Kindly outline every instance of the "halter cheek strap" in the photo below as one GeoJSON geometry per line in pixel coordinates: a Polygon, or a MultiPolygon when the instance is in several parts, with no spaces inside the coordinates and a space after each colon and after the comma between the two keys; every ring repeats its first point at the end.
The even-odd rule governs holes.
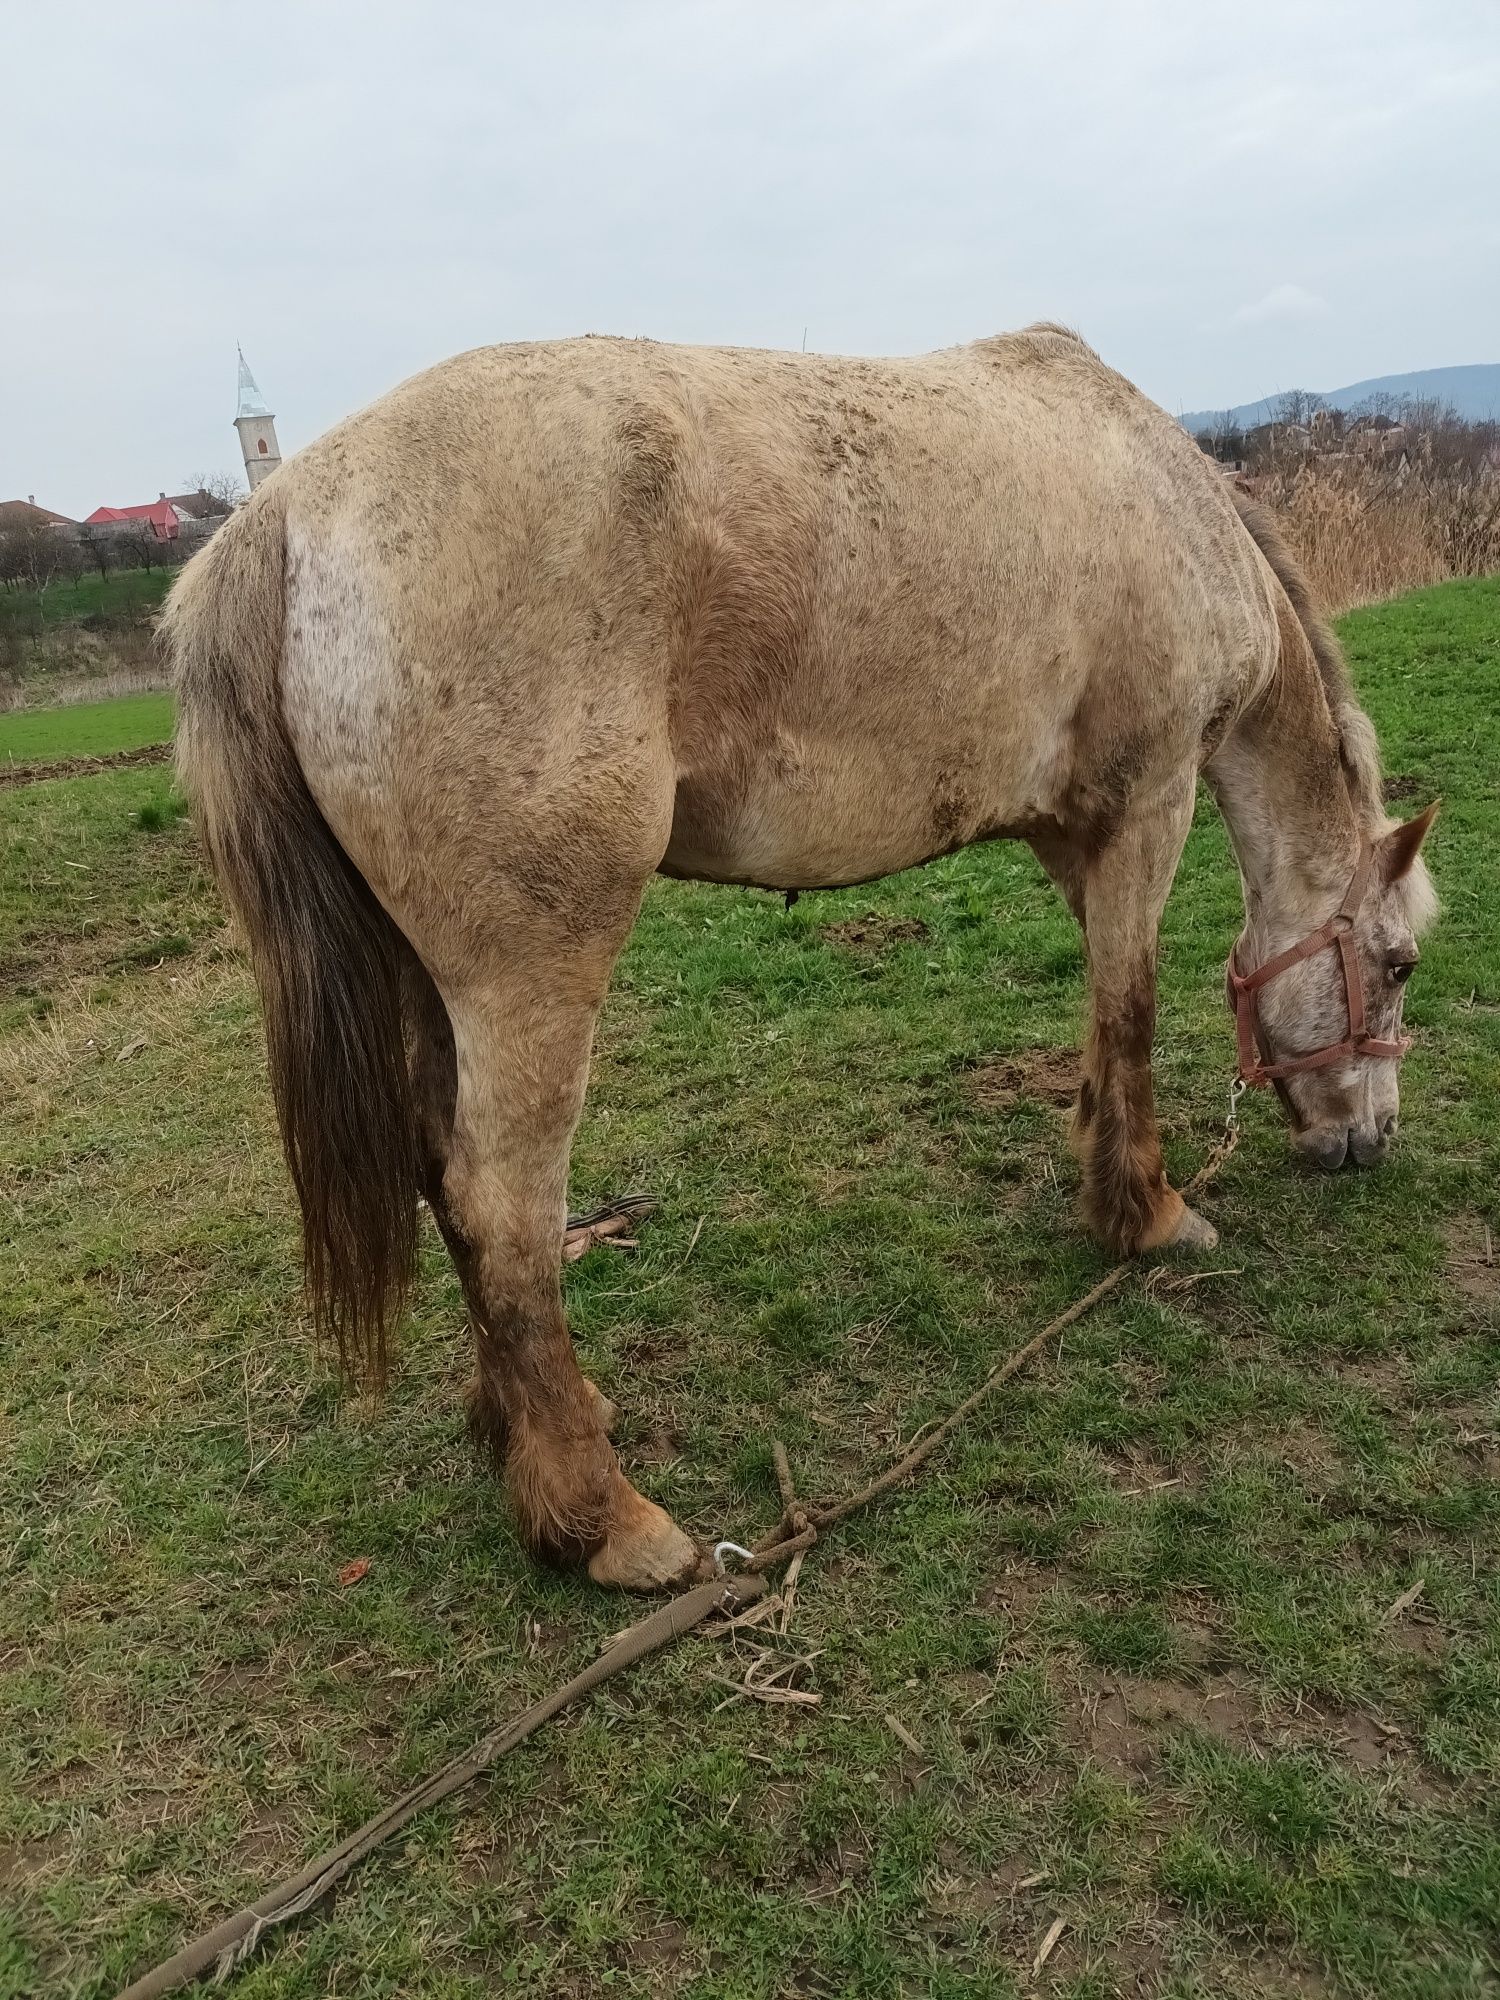
{"type": "Polygon", "coordinates": [[[1235,1013],[1240,1077],[1245,1083],[1258,1086],[1274,1085],[1284,1097],[1283,1079],[1292,1074],[1320,1069],[1350,1058],[1400,1059],[1412,1045],[1409,1035],[1390,1042],[1368,1033],[1358,957],[1352,934],[1354,922],[1367,893],[1373,866],[1373,847],[1362,840],[1359,859],[1340,906],[1325,923],[1248,974],[1241,974],[1231,958],[1227,976],[1235,1013]],[[1305,1054],[1275,1061],[1258,1013],[1255,994],[1277,976],[1328,947],[1337,949],[1344,979],[1349,1030],[1343,1039],[1305,1054]]]}

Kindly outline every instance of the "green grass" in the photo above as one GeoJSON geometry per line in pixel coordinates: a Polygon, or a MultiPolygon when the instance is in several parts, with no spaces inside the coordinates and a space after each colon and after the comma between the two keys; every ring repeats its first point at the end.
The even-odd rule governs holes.
{"type": "MultiPolygon", "coordinates": [[[[927,1478],[812,1552],[785,1639],[818,1706],[769,1708],[730,1696],[749,1644],[695,1639],[531,1742],[458,1804],[427,1817],[237,1979],[243,1994],[858,1996],[1351,1994],[1387,2000],[1471,2000],[1500,1991],[1500,1335],[1485,1230],[1499,1235],[1500,585],[1454,584],[1344,621],[1391,772],[1446,798],[1431,853],[1446,909],[1411,988],[1401,1147],[1381,1174],[1312,1178],[1292,1165],[1273,1103],[1247,1104],[1245,1141],[1204,1204],[1224,1234],[1211,1276],[1132,1284],[978,1418],[927,1478]],[[1054,1917],[1067,1926],[1040,1977],[1030,1967],[1054,1917]]],[[[630,1609],[529,1564],[460,1431],[467,1334],[455,1279],[432,1242],[387,1403],[345,1401],[306,1337],[291,1197],[276,1149],[249,976],[222,932],[164,771],[152,768],[0,792],[24,865],[2,883],[0,1024],[0,1994],[101,1995],[301,1862],[480,1731],[584,1663],[630,1609]]],[[[995,846],[859,892],[802,899],[656,884],[611,994],[575,1164],[574,1199],[647,1184],[662,1201],[634,1260],[598,1252],[568,1274],[569,1308],[585,1364],[626,1409],[620,1449],[639,1482],[700,1533],[752,1539],[775,1515],[769,1441],[784,1437],[806,1492],[841,1492],[902,1445],[1105,1266],[1075,1220],[1076,1176],[1046,1095],[975,1086],[993,1057],[1076,1044],[1083,996],[1079,939],[1025,850],[995,846]],[[928,932],[855,947],[823,928],[870,911],[928,932]]],[[[1167,916],[1158,1084],[1171,1162],[1186,1175],[1218,1134],[1232,1049],[1221,984],[1238,898],[1220,826],[1204,806],[1167,916]]]]}
{"type": "Polygon", "coordinates": [[[19,588],[0,588],[0,623],[10,621],[26,629],[77,621],[104,621],[139,618],[159,607],[177,573],[176,568],[117,570],[102,578],[97,571],[53,582],[42,592],[19,588]]]}
{"type": "Polygon", "coordinates": [[[0,1028],[48,1016],[57,1007],[106,997],[108,977],[179,958],[220,929],[224,919],[182,823],[186,808],[167,766],[149,766],[88,778],[60,779],[0,789],[0,1028]]]}
{"type": "Polygon", "coordinates": [[[99,756],[169,741],[173,725],[173,698],[167,693],[140,693],[100,701],[0,714],[0,763],[42,761],[81,756],[99,756]]]}

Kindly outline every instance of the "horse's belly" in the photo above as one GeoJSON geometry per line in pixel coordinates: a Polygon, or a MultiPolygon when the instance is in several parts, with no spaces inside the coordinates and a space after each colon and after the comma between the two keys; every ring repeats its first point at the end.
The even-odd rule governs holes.
{"type": "Polygon", "coordinates": [[[682,774],[676,792],[671,838],[660,868],[667,875],[780,888],[830,888],[893,874],[980,839],[1026,835],[1042,817],[1020,788],[997,782],[994,773],[961,770],[950,763],[910,769],[884,758],[865,760],[847,753],[824,759],[800,746],[794,754],[785,743],[749,768],[710,767],[682,774]]]}

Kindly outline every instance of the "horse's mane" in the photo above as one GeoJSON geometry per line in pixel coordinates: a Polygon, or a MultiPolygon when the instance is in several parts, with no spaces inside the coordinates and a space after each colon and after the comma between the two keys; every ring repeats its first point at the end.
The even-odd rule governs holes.
{"type": "MultiPolygon", "coordinates": [[[[1314,600],[1308,582],[1268,512],[1237,488],[1230,488],[1234,503],[1244,524],[1281,585],[1310,644],[1339,741],[1341,761],[1360,822],[1368,839],[1380,840],[1393,826],[1385,811],[1382,760],[1374,726],[1358,701],[1346,657],[1336,635],[1314,600]]],[[[1413,931],[1419,935],[1432,921],[1437,911],[1437,898],[1424,863],[1417,856],[1395,883],[1413,931]]]]}
{"type": "Polygon", "coordinates": [[[1372,724],[1359,702],[1343,648],[1315,600],[1307,580],[1268,511],[1236,487],[1231,487],[1231,496],[1242,521],[1282,587],[1310,644],[1339,739],[1341,759],[1361,818],[1371,830],[1385,823],[1382,764],[1378,741],[1372,724]]]}
{"type": "Polygon", "coordinates": [[[1097,353],[1076,330],[1057,322],[1039,321],[1020,329],[988,336],[975,343],[978,347],[997,350],[1014,363],[1043,363],[1064,359],[1082,357],[1103,366],[1097,353]]]}
{"type": "Polygon", "coordinates": [[[1058,321],[1039,321],[1030,323],[1015,337],[1022,338],[1038,336],[1055,338],[1078,347],[1093,359],[1100,359],[1097,353],[1076,329],[1058,321]]]}

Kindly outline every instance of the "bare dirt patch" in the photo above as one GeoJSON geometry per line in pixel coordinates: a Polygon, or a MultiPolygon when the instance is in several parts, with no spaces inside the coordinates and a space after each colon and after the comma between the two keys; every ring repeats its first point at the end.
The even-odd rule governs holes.
{"type": "Polygon", "coordinates": [[[1488,1478],[1500,1480],[1500,1405],[1492,1407],[1476,1404],[1455,1406],[1449,1413],[1455,1428],[1455,1441],[1458,1448],[1470,1462],[1478,1465],[1488,1478]]]}
{"type": "Polygon", "coordinates": [[[985,1611],[1002,1612],[1023,1629],[1031,1624],[1041,1602],[1055,1586],[1057,1580],[1054,1573],[1029,1568],[1008,1570],[981,1588],[977,1597],[978,1606],[985,1611]]]}
{"type": "Polygon", "coordinates": [[[1088,1678],[1082,1699],[1067,1706],[1065,1728],[1075,1747],[1110,1774],[1127,1780],[1152,1770],[1164,1731],[1189,1728],[1241,1748],[1255,1744],[1264,1719],[1261,1705],[1235,1682],[1224,1676],[1208,1676],[1198,1685],[1157,1678],[1108,1675],[1088,1678]]]}
{"type": "Polygon", "coordinates": [[[66,1832],[59,1831],[15,1842],[0,1840],[0,1890],[18,1889],[45,1879],[52,1865],[72,1851],[72,1840],[66,1832]]]}
{"type": "Polygon", "coordinates": [[[1177,1729],[1197,1732],[1236,1750],[1261,1756],[1312,1750],[1364,1773],[1396,1781],[1407,1798],[1422,1805],[1441,1799],[1448,1788],[1430,1771],[1404,1729],[1356,1708],[1333,1710],[1310,1704],[1292,1711],[1272,1705],[1229,1673],[1201,1673],[1190,1681],[1088,1672],[1061,1707],[1061,1732],[1076,1752],[1122,1782],[1148,1785],[1165,1738],[1177,1729]]]}
{"type": "Polygon", "coordinates": [[[1500,1293],[1500,1254],[1497,1250],[1493,1228],[1481,1216],[1464,1212],[1452,1218],[1444,1232],[1446,1246],[1445,1269],[1449,1282],[1467,1298],[1483,1304],[1493,1304],[1500,1293]]]}
{"type": "Polygon", "coordinates": [[[926,940],[930,935],[929,926],[920,918],[894,918],[870,914],[864,917],[822,926],[819,933],[825,941],[864,951],[879,952],[898,942],[926,940]]]}
{"type": "Polygon", "coordinates": [[[1103,1470],[1124,1497],[1148,1497],[1157,1493],[1175,1490],[1191,1484],[1196,1476],[1195,1469],[1182,1463],[1168,1464],[1140,1446],[1132,1446],[1122,1453],[1105,1458],[1103,1470]]]}
{"type": "Polygon", "coordinates": [[[96,756],[82,756],[60,759],[0,764],[0,788],[19,786],[48,780],[93,774],[109,770],[167,762],[173,754],[172,744],[163,743],[96,756]]]}
{"type": "Polygon", "coordinates": [[[1039,1047],[1017,1050],[968,1072],[964,1082],[969,1095],[978,1103],[990,1109],[1005,1108],[1023,1099],[1062,1108],[1072,1104],[1080,1081],[1078,1052],[1071,1049],[1039,1047]]]}
{"type": "Polygon", "coordinates": [[[1389,1637],[1391,1644],[1410,1659],[1421,1665],[1436,1666],[1442,1661],[1448,1650],[1447,1640],[1441,1629],[1433,1622],[1408,1615],[1390,1626],[1389,1637]]]}
{"type": "Polygon", "coordinates": [[[1369,1774],[1394,1781],[1408,1800],[1419,1805],[1439,1804],[1450,1796],[1454,1787],[1425,1761],[1413,1739],[1403,1728],[1377,1715],[1354,1709],[1330,1709],[1309,1705],[1290,1717],[1272,1714],[1260,1739],[1266,1747],[1282,1751],[1312,1749],[1369,1774]]]}

